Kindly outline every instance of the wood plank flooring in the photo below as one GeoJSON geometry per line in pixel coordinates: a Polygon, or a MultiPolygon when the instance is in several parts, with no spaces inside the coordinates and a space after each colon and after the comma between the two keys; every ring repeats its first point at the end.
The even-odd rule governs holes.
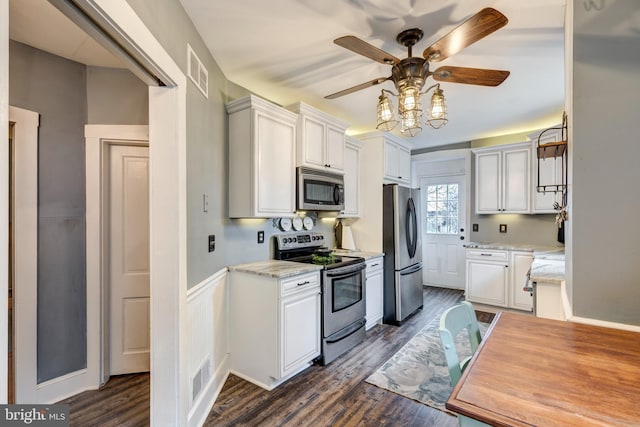
{"type": "MultiPolygon", "coordinates": [[[[359,426],[426,426],[457,427],[456,417],[364,382],[365,379],[396,352],[430,321],[462,298],[462,291],[427,287],[424,291],[424,308],[405,322],[402,327],[379,325],[369,330],[365,341],[327,366],[312,366],[271,392],[266,391],[233,375],[229,376],[205,423],[208,426],[359,426]]],[[[101,390],[85,392],[62,402],[70,404],[70,426],[149,426],[149,374],[114,377],[101,390]]],[[[477,318],[481,321],[490,321],[493,315],[481,315],[477,318]]]]}

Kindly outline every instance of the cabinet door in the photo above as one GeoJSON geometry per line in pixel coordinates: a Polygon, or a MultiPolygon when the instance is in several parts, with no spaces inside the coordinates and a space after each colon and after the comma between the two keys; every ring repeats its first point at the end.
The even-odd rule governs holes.
{"type": "Polygon", "coordinates": [[[411,155],[410,150],[402,146],[398,146],[397,157],[397,162],[398,180],[405,184],[409,186],[411,179],[411,155]]]}
{"type": "Polygon", "coordinates": [[[342,172],[345,168],[344,160],[345,150],[345,134],[343,129],[336,128],[328,124],[326,128],[327,133],[326,146],[326,163],[332,172],[342,172]]]}
{"type": "Polygon", "coordinates": [[[530,213],[530,192],[531,188],[530,175],[530,147],[521,149],[506,150],[502,153],[503,159],[503,196],[502,211],[513,213],[530,213]]]}
{"type": "Polygon", "coordinates": [[[533,306],[533,299],[530,293],[522,290],[525,283],[526,277],[533,259],[531,252],[511,252],[510,268],[511,272],[510,284],[511,286],[510,305],[512,308],[531,311],[533,306]]]}
{"type": "Polygon", "coordinates": [[[382,258],[378,258],[367,263],[366,278],[366,328],[367,330],[376,325],[383,316],[383,269],[379,267],[382,266],[382,258]]]}
{"type": "Polygon", "coordinates": [[[467,263],[467,281],[466,298],[470,301],[500,306],[507,306],[507,292],[508,268],[506,263],[496,263],[468,260],[467,263]]]}
{"type": "Polygon", "coordinates": [[[301,146],[299,148],[302,153],[302,159],[303,165],[324,169],[325,165],[325,150],[326,128],[325,123],[308,116],[302,116],[303,126],[301,138],[302,142],[301,146]]]}
{"type": "Polygon", "coordinates": [[[399,172],[398,167],[399,163],[398,159],[400,154],[399,151],[399,147],[395,144],[389,141],[385,141],[384,146],[384,172],[385,178],[397,182],[399,178],[399,172]]]}
{"type": "Polygon", "coordinates": [[[344,196],[345,200],[344,205],[344,210],[340,215],[344,217],[358,217],[359,213],[359,205],[358,201],[359,193],[359,161],[360,157],[359,149],[353,145],[347,144],[344,151],[344,159],[345,163],[344,174],[344,196]]]}
{"type": "MultiPolygon", "coordinates": [[[[319,289],[312,292],[294,296],[283,300],[281,304],[281,377],[282,377],[297,369],[303,364],[308,362],[320,355],[320,310],[321,298],[319,289]]],[[[261,357],[257,353],[255,357],[261,357]]]]}
{"type": "Polygon", "coordinates": [[[481,214],[501,212],[501,152],[491,152],[489,153],[482,153],[476,154],[476,169],[475,173],[476,177],[476,213],[481,214]]]}
{"type": "MultiPolygon", "coordinates": [[[[257,216],[265,216],[270,217],[282,215],[290,215],[295,212],[295,125],[275,119],[257,110],[254,117],[255,122],[254,135],[255,145],[253,149],[257,164],[256,166],[257,172],[254,176],[254,187],[257,191],[254,195],[257,216]]],[[[252,167],[248,163],[247,168],[252,167]]]]}

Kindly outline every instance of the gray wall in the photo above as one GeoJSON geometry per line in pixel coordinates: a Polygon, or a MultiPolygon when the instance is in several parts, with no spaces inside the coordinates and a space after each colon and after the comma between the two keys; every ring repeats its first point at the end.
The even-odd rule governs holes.
{"type": "Polygon", "coordinates": [[[148,86],[128,70],[102,67],[87,66],[87,124],[144,125],[148,124],[148,86]]]}
{"type": "MultiPolygon", "coordinates": [[[[181,69],[186,73],[187,43],[190,44],[209,72],[209,100],[205,99],[194,85],[189,81],[187,91],[187,173],[188,287],[192,287],[227,265],[268,259],[271,252],[270,236],[278,231],[272,227],[271,220],[228,220],[227,121],[225,103],[250,94],[247,90],[228,81],[207,49],[192,23],[179,3],[173,0],[127,0],[131,6],[181,69]],[[212,254],[207,251],[209,234],[216,234],[216,250],[212,254]],[[256,244],[258,230],[265,230],[265,244],[256,244]],[[203,194],[209,197],[209,212],[203,212],[203,194]]],[[[319,222],[319,229],[328,237],[332,237],[332,223],[319,222]]]]}
{"type": "Polygon", "coordinates": [[[40,113],[38,168],[38,306],[38,332],[37,336],[38,382],[42,382],[86,367],[86,305],[85,244],[84,127],[86,120],[86,67],[11,40],[9,55],[9,104],[40,113]]]}
{"type": "Polygon", "coordinates": [[[577,316],[631,324],[640,325],[640,283],[638,279],[638,264],[640,260],[640,228],[637,223],[640,209],[640,145],[637,138],[640,133],[640,56],[638,52],[640,38],[634,18],[640,13],[640,3],[636,0],[612,0],[605,3],[603,10],[582,7],[576,2],[574,11],[573,109],[573,117],[568,117],[574,133],[568,150],[572,159],[570,198],[570,217],[567,225],[571,227],[572,286],[573,314],[577,316]]]}

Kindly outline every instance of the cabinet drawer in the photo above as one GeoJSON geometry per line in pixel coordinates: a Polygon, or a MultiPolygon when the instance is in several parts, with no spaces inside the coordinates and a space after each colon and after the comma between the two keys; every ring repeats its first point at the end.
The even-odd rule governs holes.
{"type": "Polygon", "coordinates": [[[468,249],[466,254],[467,258],[476,259],[480,259],[498,261],[508,261],[508,251],[496,250],[468,249]]]}
{"type": "Polygon", "coordinates": [[[381,270],[383,267],[383,258],[381,257],[376,257],[378,258],[373,258],[366,261],[366,272],[367,274],[381,270]]]}
{"type": "Polygon", "coordinates": [[[289,295],[296,292],[300,292],[308,290],[314,287],[319,287],[320,281],[319,273],[315,272],[314,273],[310,273],[291,277],[281,280],[281,296],[289,295]]]}

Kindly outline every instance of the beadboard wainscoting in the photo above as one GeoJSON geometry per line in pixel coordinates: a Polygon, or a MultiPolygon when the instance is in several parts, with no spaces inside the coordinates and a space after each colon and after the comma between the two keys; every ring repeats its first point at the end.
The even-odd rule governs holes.
{"type": "Polygon", "coordinates": [[[187,364],[189,379],[189,403],[188,426],[198,426],[202,425],[214,403],[228,376],[230,367],[229,358],[228,298],[227,268],[219,271],[187,291],[187,319],[188,334],[187,339],[189,351],[187,364]]]}

